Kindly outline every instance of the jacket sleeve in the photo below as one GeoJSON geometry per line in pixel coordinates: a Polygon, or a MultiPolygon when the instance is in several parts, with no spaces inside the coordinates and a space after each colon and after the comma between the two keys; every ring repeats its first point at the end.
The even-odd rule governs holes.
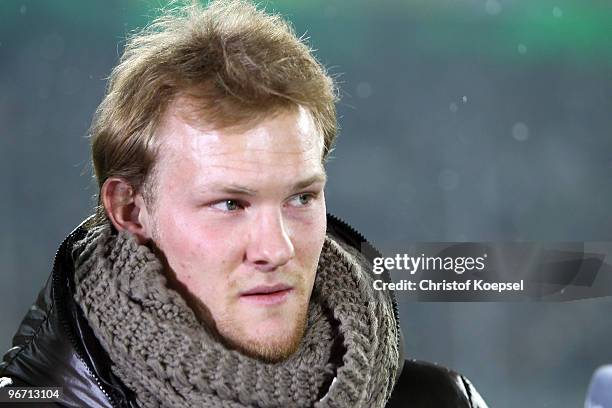
{"type": "Polygon", "coordinates": [[[426,362],[414,360],[407,360],[386,408],[487,408],[486,403],[472,384],[467,378],[445,367],[426,362]]]}
{"type": "MultiPolygon", "coordinates": [[[[61,387],[64,392],[56,404],[43,405],[40,403],[32,405],[39,407],[50,406],[106,408],[112,406],[108,397],[100,387],[93,376],[91,368],[87,366],[83,358],[77,355],[73,343],[68,337],[68,329],[59,317],[58,303],[53,301],[56,293],[53,284],[53,279],[49,279],[34,304],[27,313],[13,338],[13,346],[4,356],[0,366],[0,377],[8,377],[14,384],[10,386],[61,387]]],[[[79,327],[73,320],[72,324],[76,331],[79,327]]],[[[14,406],[26,407],[25,403],[20,403],[14,406]]],[[[82,342],[83,331],[78,334],[82,342]]]]}

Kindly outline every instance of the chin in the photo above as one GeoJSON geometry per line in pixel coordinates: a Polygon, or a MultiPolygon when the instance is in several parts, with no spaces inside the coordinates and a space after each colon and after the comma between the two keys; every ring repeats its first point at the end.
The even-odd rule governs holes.
{"type": "Polygon", "coordinates": [[[279,322],[274,320],[258,323],[256,327],[250,327],[251,330],[246,332],[242,331],[238,336],[223,336],[230,347],[250,357],[269,363],[274,363],[282,361],[286,359],[296,352],[304,335],[306,322],[306,313],[302,313],[296,317],[299,317],[291,322],[279,322]]]}

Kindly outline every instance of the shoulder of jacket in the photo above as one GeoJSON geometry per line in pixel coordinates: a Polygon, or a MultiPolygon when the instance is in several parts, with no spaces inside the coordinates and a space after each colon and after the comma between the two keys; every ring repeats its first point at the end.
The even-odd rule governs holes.
{"type": "Polygon", "coordinates": [[[0,376],[10,380],[14,386],[62,386],[63,394],[59,402],[68,406],[110,407],[112,403],[108,389],[116,401],[123,396],[121,387],[115,383],[105,384],[111,375],[108,362],[105,354],[72,298],[71,281],[70,275],[73,268],[71,249],[74,242],[82,238],[86,232],[84,226],[86,220],[69,234],[61,244],[56,254],[51,274],[33,306],[28,311],[13,338],[13,347],[4,356],[0,365],[0,376]]]}
{"type": "Polygon", "coordinates": [[[443,366],[427,362],[415,360],[407,360],[387,406],[387,408],[395,408],[408,406],[416,408],[487,408],[486,404],[471,382],[464,376],[443,366]]]}

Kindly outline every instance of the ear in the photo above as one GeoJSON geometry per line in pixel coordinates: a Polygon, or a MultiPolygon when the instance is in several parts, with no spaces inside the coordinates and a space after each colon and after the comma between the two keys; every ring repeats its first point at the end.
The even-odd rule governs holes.
{"type": "Polygon", "coordinates": [[[102,202],[104,206],[109,219],[118,231],[126,230],[132,233],[137,239],[140,244],[144,244],[152,238],[151,233],[151,220],[141,193],[136,193],[132,186],[122,178],[116,177],[111,177],[106,180],[103,185],[100,193],[102,202]]]}

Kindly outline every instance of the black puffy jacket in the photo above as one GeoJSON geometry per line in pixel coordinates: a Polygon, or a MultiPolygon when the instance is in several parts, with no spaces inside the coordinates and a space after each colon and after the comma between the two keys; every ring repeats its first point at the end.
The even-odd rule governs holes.
{"type": "MultiPolygon", "coordinates": [[[[84,222],[67,236],[57,251],[52,272],[46,284],[24,318],[13,339],[13,347],[6,353],[0,366],[0,377],[9,377],[12,381],[11,386],[63,387],[63,395],[59,403],[33,404],[32,407],[55,407],[59,406],[85,408],[137,407],[134,394],[110,371],[110,359],[97,340],[78,306],[74,301],[73,263],[70,250],[75,242],[83,238],[87,232],[84,222]]],[[[471,384],[465,377],[443,367],[423,362],[408,360],[402,362],[401,374],[396,384],[387,408],[407,407],[412,408],[486,408],[486,404],[471,384]]],[[[376,256],[377,252],[363,237],[344,222],[333,216],[328,215],[328,233],[363,252],[368,257],[376,256]]],[[[403,341],[400,337],[398,346],[403,349],[403,341]]],[[[14,405],[25,408],[28,404],[20,403],[14,405]]],[[[397,308],[394,300],[394,309],[397,317],[397,308]]]]}

